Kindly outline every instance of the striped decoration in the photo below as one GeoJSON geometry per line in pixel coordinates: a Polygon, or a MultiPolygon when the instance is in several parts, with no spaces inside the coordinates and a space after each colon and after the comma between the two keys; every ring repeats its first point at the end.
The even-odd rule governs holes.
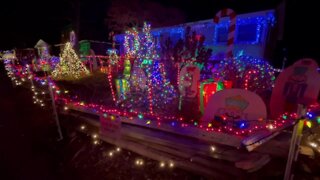
{"type": "Polygon", "coordinates": [[[229,28],[228,36],[227,49],[226,57],[228,58],[232,58],[233,57],[233,53],[232,53],[234,46],[235,31],[236,19],[236,14],[232,9],[226,8],[221,10],[215,15],[215,16],[213,20],[214,23],[219,23],[220,19],[220,18],[228,16],[229,17],[231,22],[229,28]]]}

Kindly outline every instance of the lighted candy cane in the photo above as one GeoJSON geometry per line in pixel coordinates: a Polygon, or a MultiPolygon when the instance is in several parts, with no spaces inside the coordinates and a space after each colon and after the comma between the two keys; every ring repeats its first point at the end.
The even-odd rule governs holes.
{"type": "Polygon", "coordinates": [[[229,17],[231,22],[229,28],[228,36],[227,47],[227,51],[226,56],[227,58],[231,58],[233,57],[233,53],[232,53],[234,46],[235,29],[236,23],[236,14],[232,9],[226,8],[221,10],[215,15],[215,16],[213,20],[215,24],[219,23],[220,19],[221,18],[227,16],[229,17]]]}
{"type": "Polygon", "coordinates": [[[249,90],[249,79],[250,81],[252,77],[257,75],[257,71],[253,70],[249,70],[245,75],[245,79],[244,88],[247,90],[249,90]]]}

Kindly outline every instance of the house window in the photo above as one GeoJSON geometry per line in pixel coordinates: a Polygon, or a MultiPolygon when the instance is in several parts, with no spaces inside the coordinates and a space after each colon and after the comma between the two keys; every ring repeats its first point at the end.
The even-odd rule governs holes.
{"type": "Polygon", "coordinates": [[[257,43],[261,40],[259,40],[258,32],[257,27],[258,25],[255,23],[251,23],[253,24],[244,24],[238,25],[237,30],[237,35],[236,39],[237,43],[257,43]]]}
{"type": "Polygon", "coordinates": [[[217,26],[215,31],[216,41],[217,44],[222,44],[227,43],[228,37],[228,26],[217,26]]]}
{"type": "Polygon", "coordinates": [[[170,34],[170,37],[173,43],[177,43],[179,39],[180,41],[181,37],[181,33],[175,32],[174,32],[170,34]]]}

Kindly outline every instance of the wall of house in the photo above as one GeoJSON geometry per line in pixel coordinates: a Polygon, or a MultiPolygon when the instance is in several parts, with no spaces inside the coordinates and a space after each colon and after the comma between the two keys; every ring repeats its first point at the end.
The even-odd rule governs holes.
{"type": "MultiPolygon", "coordinates": [[[[237,15],[236,26],[235,39],[234,54],[241,52],[247,55],[252,56],[258,58],[264,58],[265,51],[268,46],[269,32],[276,22],[275,18],[275,14],[274,10],[269,10],[265,11],[261,11],[252,13],[244,14],[237,15]]],[[[227,17],[221,18],[219,24],[215,24],[212,19],[182,24],[170,27],[166,27],[154,29],[151,32],[155,39],[158,48],[161,48],[161,42],[168,37],[172,40],[174,44],[180,39],[184,39],[186,27],[191,26],[191,32],[195,31],[197,35],[204,35],[206,39],[204,43],[205,46],[212,49],[213,51],[211,59],[214,60],[219,60],[219,58],[223,57],[225,52],[227,48],[228,27],[231,20],[227,17]]],[[[115,35],[116,41],[120,46],[120,54],[124,52],[123,41],[124,43],[124,34],[115,35]]]]}

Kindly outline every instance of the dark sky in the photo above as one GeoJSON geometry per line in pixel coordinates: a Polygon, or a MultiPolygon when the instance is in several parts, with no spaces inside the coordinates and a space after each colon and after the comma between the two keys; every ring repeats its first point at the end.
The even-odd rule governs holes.
{"type": "MultiPolygon", "coordinates": [[[[40,38],[52,45],[60,42],[61,30],[73,21],[76,13],[76,4],[77,0],[55,0],[38,2],[33,0],[26,1],[10,0],[1,3],[0,15],[1,21],[0,46],[0,50],[9,49],[16,47],[20,48],[33,47],[40,38]]],[[[320,18],[318,5],[312,0],[287,0],[287,11],[285,31],[285,40],[284,45],[289,47],[289,52],[294,52],[294,58],[311,55],[313,57],[319,58],[320,46],[318,45],[320,40],[319,29],[315,27],[315,24],[319,24],[320,18]]],[[[238,13],[242,13],[275,8],[281,0],[152,0],[159,2],[165,6],[178,8],[185,12],[187,22],[212,18],[217,11],[225,7],[229,7],[233,9],[238,13]]],[[[106,12],[111,0],[79,0],[81,9],[81,32],[80,37],[86,39],[90,39],[106,41],[108,32],[103,23],[106,12]]]]}
{"type": "MultiPolygon", "coordinates": [[[[59,43],[61,30],[73,21],[76,13],[76,4],[77,0],[62,0],[42,1],[42,2],[31,0],[27,1],[11,0],[5,2],[0,11],[1,19],[1,38],[0,49],[19,47],[31,47],[41,38],[51,44],[59,43]]],[[[239,3],[239,0],[217,0],[213,1],[197,0],[154,0],[166,6],[179,8],[185,12],[187,17],[186,21],[191,21],[212,18],[217,10],[228,6],[240,12],[245,12],[273,8],[278,0],[258,0],[253,4],[247,0],[240,0],[245,3],[239,3]]],[[[88,39],[93,39],[106,40],[108,32],[103,25],[103,20],[111,0],[79,0],[80,4],[81,30],[81,37],[88,39]]]]}
{"type": "Polygon", "coordinates": [[[62,0],[48,1],[44,1],[41,3],[34,1],[25,1],[11,0],[4,2],[4,6],[1,7],[0,15],[1,15],[1,38],[0,48],[27,47],[33,47],[37,40],[41,38],[50,42],[55,40],[59,38],[60,34],[59,33],[61,27],[71,21],[68,19],[70,6],[68,3],[62,3],[62,0]]]}

